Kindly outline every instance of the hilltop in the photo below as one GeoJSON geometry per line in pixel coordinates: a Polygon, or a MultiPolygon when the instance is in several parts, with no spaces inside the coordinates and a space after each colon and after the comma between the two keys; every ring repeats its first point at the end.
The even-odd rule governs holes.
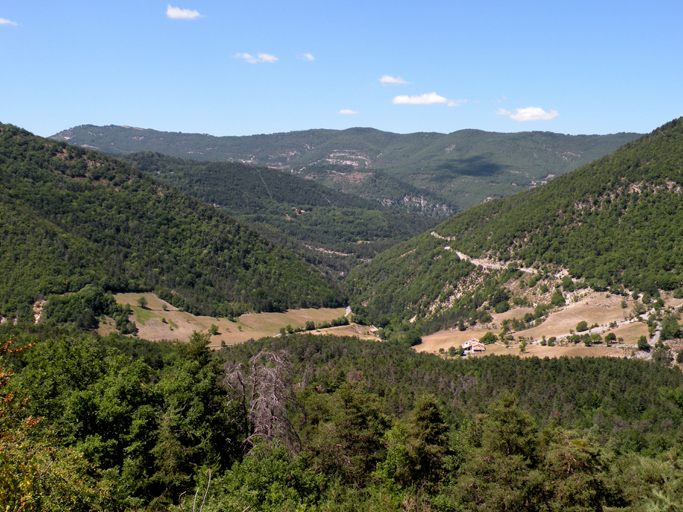
{"type": "Polygon", "coordinates": [[[350,277],[348,287],[354,308],[368,322],[388,323],[390,319],[414,320],[431,330],[490,318],[490,311],[504,311],[516,297],[517,303],[543,307],[531,319],[542,317],[545,309],[564,304],[568,292],[585,287],[620,294],[630,292],[648,299],[662,290],[675,290],[680,287],[683,264],[681,197],[683,182],[683,120],[677,119],[606,156],[550,183],[508,198],[489,202],[456,215],[433,230],[383,253],[369,264],[357,268],[350,277]]]}
{"type": "Polygon", "coordinates": [[[265,239],[255,231],[214,208],[147,176],[124,163],[96,152],[38,137],[16,127],[2,124],[0,128],[0,258],[0,316],[33,318],[32,303],[49,295],[83,291],[88,285],[107,291],[154,291],[174,305],[195,313],[230,316],[249,310],[274,311],[297,307],[340,306],[340,292],[318,271],[290,252],[265,239]]]}
{"type": "Polygon", "coordinates": [[[316,130],[237,137],[216,137],[204,134],[171,133],[131,127],[83,125],[60,132],[52,137],[74,145],[120,155],[146,151],[204,161],[233,161],[276,168],[319,181],[328,186],[376,200],[384,204],[446,218],[452,214],[493,198],[504,197],[548,181],[615,150],[622,145],[637,138],[639,134],[587,135],[572,136],[545,132],[495,133],[473,130],[462,130],[447,134],[435,133],[398,134],[367,128],[353,128],[345,130],[316,130]]]}

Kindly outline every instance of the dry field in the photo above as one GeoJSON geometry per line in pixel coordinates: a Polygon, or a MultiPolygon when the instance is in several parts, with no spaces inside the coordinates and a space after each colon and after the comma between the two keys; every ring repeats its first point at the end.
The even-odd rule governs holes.
{"type": "MultiPolygon", "coordinates": [[[[218,327],[218,333],[211,338],[211,347],[220,347],[221,342],[230,345],[241,343],[251,339],[256,339],[279,334],[281,328],[290,325],[294,328],[305,325],[308,320],[317,324],[339,318],[345,314],[345,308],[328,308],[291,310],[285,313],[270,313],[248,314],[240,316],[237,322],[231,322],[227,319],[193,315],[179,310],[151,293],[126,293],[114,296],[119,304],[130,304],[134,313],[132,320],[137,324],[139,336],[150,341],[173,340],[188,341],[194,331],[207,331],[213,323],[218,327]],[[144,309],[137,306],[138,299],[144,296],[148,303],[144,309]]],[[[104,325],[103,332],[111,328],[104,325]]],[[[319,333],[331,331],[333,329],[325,329],[319,333]]]]}
{"type": "MultiPolygon", "coordinates": [[[[639,321],[629,321],[635,301],[629,297],[613,296],[603,293],[591,292],[580,296],[563,308],[550,314],[543,323],[535,327],[514,333],[515,339],[508,348],[500,344],[488,345],[483,355],[491,355],[514,354],[523,357],[559,357],[563,356],[592,357],[606,356],[617,357],[626,357],[630,356],[639,337],[648,334],[647,324],[639,321]],[[588,325],[598,324],[590,333],[598,333],[602,336],[610,332],[623,339],[622,343],[608,347],[602,344],[587,347],[583,344],[557,345],[553,347],[532,343],[527,343],[524,353],[520,352],[518,338],[523,337],[527,340],[539,340],[545,338],[566,336],[575,331],[577,324],[581,321],[586,321],[588,325]],[[621,304],[624,300],[626,308],[621,304]],[[609,327],[615,323],[617,327],[609,327]]],[[[517,308],[501,314],[495,314],[490,324],[463,331],[453,330],[441,331],[424,337],[421,345],[415,347],[417,351],[438,353],[441,348],[446,351],[451,347],[459,348],[466,340],[479,339],[489,331],[499,334],[503,320],[523,317],[527,312],[533,312],[533,308],[517,308]]],[[[676,308],[683,304],[683,300],[664,295],[666,306],[676,308]]]]}
{"type": "MultiPolygon", "coordinates": [[[[609,297],[604,293],[591,292],[580,297],[560,310],[551,313],[541,325],[514,334],[515,339],[507,348],[501,343],[486,346],[486,352],[478,356],[508,354],[523,357],[601,357],[630,357],[638,338],[648,332],[646,322],[628,321],[634,305],[633,299],[616,296],[609,297]],[[566,336],[575,330],[577,323],[583,320],[589,325],[598,324],[592,331],[603,335],[612,332],[624,342],[608,347],[601,343],[587,348],[584,344],[558,344],[553,347],[527,342],[524,352],[520,352],[519,338],[523,336],[527,340],[566,336]],[[626,300],[626,308],[622,307],[622,300],[626,300]],[[609,327],[615,322],[620,324],[615,327],[609,327]]],[[[151,293],[129,293],[116,295],[117,302],[130,305],[134,312],[132,319],[136,323],[141,337],[152,341],[173,340],[187,341],[194,331],[207,331],[212,324],[218,326],[218,333],[212,337],[211,347],[218,348],[223,343],[227,345],[242,343],[249,340],[278,335],[281,328],[289,325],[294,328],[305,325],[308,320],[317,324],[338,318],[346,313],[345,308],[292,310],[285,313],[244,314],[235,322],[217,318],[192,315],[178,310],[151,293]],[[147,301],[146,309],[137,306],[138,299],[144,296],[147,301]]],[[[523,317],[527,312],[533,312],[533,308],[517,308],[501,314],[495,314],[490,324],[461,331],[454,329],[442,331],[423,337],[423,343],[413,348],[419,352],[438,353],[442,348],[445,352],[451,347],[459,348],[466,340],[482,338],[489,331],[498,334],[503,320],[523,317]]],[[[367,326],[349,325],[309,331],[313,334],[332,334],[340,336],[357,336],[362,339],[380,341],[367,326]]],[[[678,307],[683,304],[683,300],[664,296],[667,307],[678,307]]],[[[100,330],[103,335],[112,330],[111,325],[103,324],[100,330]]],[[[683,342],[677,341],[672,344],[672,350],[683,349],[683,342]]]]}

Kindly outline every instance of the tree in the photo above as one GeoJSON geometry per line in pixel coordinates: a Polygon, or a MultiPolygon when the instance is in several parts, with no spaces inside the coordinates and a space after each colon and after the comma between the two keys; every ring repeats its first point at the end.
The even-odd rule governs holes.
{"type": "MultiPolygon", "coordinates": [[[[28,398],[18,401],[15,392],[6,392],[13,371],[0,366],[0,507],[4,510],[88,510],[99,508],[104,499],[106,492],[102,483],[93,481],[89,474],[95,469],[83,459],[82,454],[77,451],[58,447],[48,441],[29,436],[41,420],[31,415],[25,416],[21,412],[28,402],[28,398]]],[[[0,341],[0,363],[6,354],[16,353],[28,349],[31,345],[15,349],[11,349],[12,341],[0,341]]]]}
{"type": "Polygon", "coordinates": [[[661,339],[666,340],[674,339],[679,337],[681,328],[676,318],[672,315],[667,315],[662,322],[661,331],[661,339]]]}
{"type": "Polygon", "coordinates": [[[639,350],[649,352],[651,347],[650,346],[647,341],[647,338],[644,336],[640,336],[637,343],[637,346],[639,350]]]}
{"type": "Polygon", "coordinates": [[[282,350],[276,352],[263,350],[249,359],[248,367],[240,363],[227,362],[224,367],[226,375],[224,383],[228,389],[228,401],[238,406],[247,422],[246,429],[248,435],[244,443],[249,448],[253,447],[258,439],[268,443],[277,440],[292,452],[298,451],[299,440],[289,419],[288,409],[296,403],[292,392],[293,366],[286,352],[282,350]]]}
{"type": "Polygon", "coordinates": [[[586,321],[581,321],[577,324],[576,329],[576,331],[579,332],[583,332],[588,330],[588,325],[586,321]]]}
{"type": "Polygon", "coordinates": [[[148,305],[148,301],[147,299],[144,295],[142,296],[141,296],[137,299],[137,303],[140,308],[146,309],[148,305]]]}
{"type": "Polygon", "coordinates": [[[497,340],[497,336],[491,332],[487,332],[479,341],[483,344],[491,344],[496,342],[497,340]]]}
{"type": "Polygon", "coordinates": [[[540,472],[535,469],[539,456],[534,423],[530,415],[518,406],[516,398],[508,392],[503,392],[490,407],[487,415],[479,418],[472,434],[475,438],[475,447],[467,454],[467,458],[461,469],[455,488],[456,495],[473,510],[492,510],[497,511],[520,510],[534,510],[543,497],[541,490],[543,480],[540,472]]]}

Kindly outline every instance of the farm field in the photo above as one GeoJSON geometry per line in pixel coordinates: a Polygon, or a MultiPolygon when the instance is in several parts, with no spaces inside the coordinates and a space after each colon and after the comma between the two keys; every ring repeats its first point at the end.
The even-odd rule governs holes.
{"type": "MultiPolygon", "coordinates": [[[[289,325],[295,328],[304,326],[307,321],[312,321],[317,324],[333,320],[345,315],[346,308],[328,308],[291,310],[284,313],[269,313],[249,314],[241,315],[236,323],[223,318],[217,318],[205,316],[196,316],[180,310],[160,299],[154,293],[122,293],[115,296],[117,303],[130,305],[134,313],[131,319],[137,326],[139,336],[150,341],[173,340],[188,341],[194,331],[207,331],[213,323],[219,330],[211,339],[211,347],[218,348],[221,344],[232,345],[255,339],[279,334],[280,329],[289,325]],[[141,308],[137,304],[141,296],[147,300],[146,308],[141,308]]],[[[323,329],[320,333],[329,333],[330,329],[323,329]]],[[[104,324],[103,332],[110,328],[104,324]]]]}

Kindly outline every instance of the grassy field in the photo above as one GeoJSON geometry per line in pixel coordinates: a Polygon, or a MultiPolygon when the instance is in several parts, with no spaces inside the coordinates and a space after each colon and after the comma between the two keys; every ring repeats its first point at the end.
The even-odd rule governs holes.
{"type": "MultiPolygon", "coordinates": [[[[116,295],[116,301],[121,304],[129,304],[134,312],[132,319],[137,324],[139,336],[152,341],[173,340],[187,341],[194,331],[207,331],[212,324],[218,326],[218,333],[212,336],[212,346],[219,347],[222,342],[229,345],[245,342],[250,339],[257,339],[278,334],[281,328],[288,326],[295,328],[304,326],[307,321],[313,321],[316,325],[344,316],[346,310],[342,308],[328,308],[291,310],[285,313],[266,313],[241,315],[236,323],[226,319],[203,316],[195,316],[179,310],[151,293],[125,293],[116,295]],[[142,297],[146,298],[147,304],[145,308],[138,307],[138,300],[142,297]]],[[[104,324],[103,331],[108,328],[104,324]]]]}

